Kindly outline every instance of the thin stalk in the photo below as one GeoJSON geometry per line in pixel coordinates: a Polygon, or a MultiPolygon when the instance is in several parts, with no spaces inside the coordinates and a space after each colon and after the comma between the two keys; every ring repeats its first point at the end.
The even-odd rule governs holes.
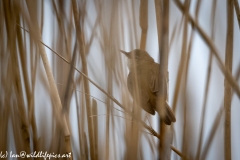
{"type": "MultiPolygon", "coordinates": [[[[95,141],[94,146],[95,144],[94,148],[95,152],[95,156],[96,160],[100,159],[98,157],[98,150],[99,152],[98,147],[98,117],[96,117],[93,119],[94,135],[94,141],[95,139],[94,143],[95,141]]],[[[97,115],[98,114],[98,110],[97,101],[94,99],[92,99],[92,111],[93,115],[97,115]]]]}
{"type": "MultiPolygon", "coordinates": [[[[32,96],[32,98],[30,102],[30,111],[29,109],[30,115],[30,120],[32,128],[33,136],[33,147],[35,151],[38,151],[39,149],[38,138],[36,122],[35,113],[34,115],[35,108],[34,104],[35,100],[35,98],[36,97],[32,96]]],[[[36,71],[39,59],[39,54],[30,54],[30,58],[31,74],[31,85],[32,87],[31,94],[34,95],[35,91],[36,75],[36,71]]],[[[34,53],[33,50],[33,43],[31,39],[30,41],[30,53],[34,53]]],[[[24,37],[24,44],[26,45],[26,41],[24,37]]],[[[25,33],[24,31],[24,36],[25,36],[26,31],[25,33]]],[[[23,47],[26,48],[26,47],[27,46],[23,47]]]]}
{"type": "MultiPolygon", "coordinates": [[[[130,9],[132,13],[131,15],[132,15],[131,19],[133,20],[133,25],[131,29],[130,27],[130,33],[131,33],[133,34],[129,37],[131,38],[130,43],[131,43],[130,46],[136,48],[140,47],[139,46],[137,30],[137,26],[136,19],[137,15],[136,17],[135,12],[136,1],[131,1],[131,6],[132,8],[130,9]]],[[[128,15],[130,14],[129,7],[125,7],[127,8],[128,15]]]]}
{"type": "Polygon", "coordinates": [[[79,154],[80,159],[86,160],[84,159],[86,159],[84,155],[84,146],[83,141],[82,130],[80,122],[81,121],[80,118],[81,118],[80,113],[80,106],[78,100],[79,102],[78,98],[79,99],[77,94],[77,90],[76,89],[74,93],[75,93],[76,108],[77,112],[76,111],[77,117],[78,133],[78,138],[79,142],[78,140],[79,146],[79,152],[80,156],[79,154]]]}
{"type": "Polygon", "coordinates": [[[90,159],[89,158],[88,149],[87,137],[85,131],[84,134],[84,140],[83,138],[85,148],[85,152],[86,160],[90,159]]]}
{"type": "MultiPolygon", "coordinates": [[[[169,43],[169,1],[167,0],[163,0],[162,3],[163,3],[162,16],[160,20],[162,20],[162,28],[159,27],[159,31],[161,28],[161,32],[162,40],[159,36],[159,41],[160,65],[160,78],[161,76],[159,95],[159,100],[157,108],[159,114],[162,119],[165,115],[165,109],[164,107],[166,102],[168,98],[168,93],[164,92],[168,90],[168,84],[166,84],[166,80],[168,83],[168,63],[169,43]]],[[[168,140],[165,132],[167,131],[167,127],[166,126],[162,120],[159,120],[160,135],[161,142],[160,140],[159,147],[159,155],[161,160],[166,159],[170,159],[170,154],[169,150],[171,145],[166,143],[170,140],[168,140]]],[[[155,12],[158,13],[162,11],[160,11],[155,12]]]]}
{"type": "MultiPolygon", "coordinates": [[[[193,30],[191,30],[190,39],[189,38],[189,43],[187,51],[186,60],[186,64],[184,74],[184,80],[183,84],[184,92],[184,103],[183,101],[184,109],[184,129],[182,147],[183,153],[187,154],[189,150],[189,146],[188,136],[191,130],[191,123],[187,123],[189,122],[187,118],[188,118],[187,116],[190,109],[187,102],[188,100],[189,95],[187,91],[188,77],[189,71],[189,67],[191,56],[191,52],[194,40],[194,35],[195,35],[193,30]]],[[[185,4],[190,6],[190,2],[191,1],[188,1],[189,4],[185,4]]]]}
{"type": "Polygon", "coordinates": [[[141,34],[140,49],[145,50],[146,46],[147,39],[148,23],[148,0],[140,0],[139,20],[140,26],[142,31],[141,34]]]}
{"type": "MultiPolygon", "coordinates": [[[[224,99],[225,119],[225,139],[224,137],[225,146],[224,144],[225,150],[225,159],[230,160],[231,160],[231,103],[232,97],[231,99],[232,90],[231,85],[230,85],[228,80],[225,78],[224,82],[225,84],[224,95],[224,99]]],[[[227,34],[226,44],[225,59],[225,65],[227,70],[231,73],[232,71],[233,50],[233,16],[234,18],[233,11],[233,0],[227,0],[227,34]]]]}

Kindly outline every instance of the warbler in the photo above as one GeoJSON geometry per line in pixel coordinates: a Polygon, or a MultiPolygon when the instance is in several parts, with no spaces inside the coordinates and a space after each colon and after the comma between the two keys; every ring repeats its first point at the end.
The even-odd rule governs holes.
{"type": "MultiPolygon", "coordinates": [[[[147,112],[153,115],[155,115],[155,111],[157,111],[159,116],[161,111],[160,107],[164,107],[165,111],[164,115],[159,117],[163,120],[163,122],[168,125],[171,125],[171,123],[176,121],[176,119],[172,110],[166,100],[165,106],[158,106],[159,99],[160,85],[161,80],[160,73],[160,64],[154,62],[154,60],[146,51],[138,49],[135,49],[135,50],[128,52],[121,50],[120,51],[128,58],[128,62],[127,64],[129,69],[129,73],[127,79],[127,85],[128,89],[132,96],[136,90],[136,87],[138,87],[140,106],[147,112]],[[134,74],[136,75],[137,83],[134,80],[134,74]]],[[[167,90],[164,90],[165,94],[167,93],[167,90]]],[[[166,78],[163,79],[166,81],[166,78]]]]}

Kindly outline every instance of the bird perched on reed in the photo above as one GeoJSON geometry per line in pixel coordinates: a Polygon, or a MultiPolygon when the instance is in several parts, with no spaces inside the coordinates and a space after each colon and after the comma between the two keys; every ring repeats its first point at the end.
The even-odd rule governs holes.
{"type": "MultiPolygon", "coordinates": [[[[137,88],[139,95],[139,101],[141,107],[147,112],[153,115],[155,115],[155,111],[157,111],[159,115],[161,115],[160,112],[163,111],[162,109],[165,109],[165,113],[161,118],[161,116],[160,117],[164,122],[165,124],[170,125],[171,125],[171,123],[176,121],[176,119],[170,107],[166,101],[165,106],[158,106],[159,99],[160,85],[161,80],[160,73],[160,66],[159,64],[154,62],[154,60],[146,51],[138,49],[136,49],[130,52],[126,52],[122,50],[120,50],[128,59],[128,64],[129,72],[127,80],[127,83],[128,89],[132,96],[133,96],[134,92],[137,88]],[[134,80],[134,74],[136,74],[137,84],[134,80]],[[160,107],[165,107],[161,109],[160,110],[160,107]]],[[[166,78],[163,79],[166,81],[166,78]]],[[[165,90],[166,94],[167,90],[165,90]]]]}

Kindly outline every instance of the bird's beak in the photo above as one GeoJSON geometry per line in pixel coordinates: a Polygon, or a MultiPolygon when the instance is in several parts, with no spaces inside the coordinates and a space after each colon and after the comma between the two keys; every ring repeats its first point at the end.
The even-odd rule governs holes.
{"type": "Polygon", "coordinates": [[[129,58],[130,58],[130,56],[129,52],[128,52],[121,50],[119,51],[121,52],[129,58]]]}

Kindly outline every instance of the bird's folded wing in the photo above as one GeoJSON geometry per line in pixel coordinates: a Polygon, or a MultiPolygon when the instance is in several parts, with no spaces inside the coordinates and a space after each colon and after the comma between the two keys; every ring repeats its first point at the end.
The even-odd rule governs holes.
{"type": "Polygon", "coordinates": [[[152,106],[151,107],[149,95],[145,94],[147,92],[141,92],[140,98],[141,106],[145,111],[153,115],[155,115],[155,111],[152,106]]]}
{"type": "Polygon", "coordinates": [[[131,76],[133,76],[131,72],[130,72],[127,78],[127,85],[128,89],[132,96],[133,94],[133,83],[132,80],[133,82],[133,77],[131,76]]]}
{"type": "MultiPolygon", "coordinates": [[[[158,93],[160,90],[161,84],[161,80],[163,80],[167,83],[165,78],[162,79],[160,76],[160,65],[156,63],[154,64],[153,64],[150,70],[148,78],[149,78],[148,82],[150,83],[148,84],[151,91],[157,94],[158,94],[158,93]]],[[[167,90],[165,89],[164,93],[165,92],[166,95],[167,90]]]]}
{"type": "Polygon", "coordinates": [[[148,81],[149,87],[151,91],[155,93],[160,91],[160,84],[161,80],[160,73],[160,67],[159,65],[155,63],[155,64],[152,65],[149,72],[148,81]]]}
{"type": "MultiPolygon", "coordinates": [[[[155,115],[155,111],[151,106],[149,98],[149,94],[148,96],[144,91],[143,93],[142,88],[139,88],[140,92],[139,99],[141,107],[147,112],[153,115],[155,115]]],[[[128,76],[127,81],[128,89],[132,96],[133,96],[134,86],[133,77],[133,73],[130,72],[128,76]]]]}

